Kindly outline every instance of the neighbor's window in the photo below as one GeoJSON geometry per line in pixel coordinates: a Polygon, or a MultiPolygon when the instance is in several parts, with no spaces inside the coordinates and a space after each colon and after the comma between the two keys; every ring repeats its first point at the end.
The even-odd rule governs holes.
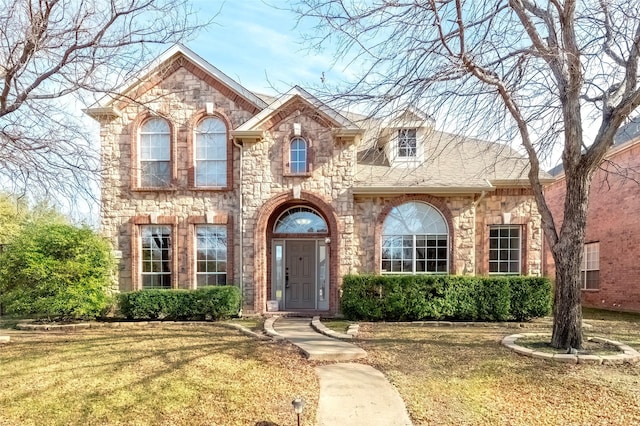
{"type": "Polygon", "coordinates": [[[221,119],[214,117],[207,117],[200,121],[197,126],[195,132],[195,185],[205,187],[225,187],[227,184],[227,130],[225,124],[221,119]]]}
{"type": "Polygon", "coordinates": [[[171,288],[172,275],[171,266],[171,226],[146,225],[141,227],[141,245],[142,251],[141,255],[142,263],[142,289],[161,288],[171,288]]]}
{"type": "Polygon", "coordinates": [[[521,274],[521,226],[493,226],[490,228],[489,243],[489,274],[521,274]]]}
{"type": "Polygon", "coordinates": [[[308,172],[308,150],[307,143],[304,139],[300,138],[294,138],[290,144],[290,173],[295,174],[303,174],[308,172]]]}
{"type": "Polygon", "coordinates": [[[198,225],[196,228],[196,277],[197,287],[220,285],[226,285],[227,281],[227,229],[226,225],[198,225]]]}
{"type": "Polygon", "coordinates": [[[140,127],[139,142],[140,176],[140,186],[151,188],[169,186],[171,181],[170,152],[170,127],[168,122],[161,118],[152,118],[144,122],[140,127]]]}
{"type": "Polygon", "coordinates": [[[582,289],[599,289],[599,241],[594,243],[589,243],[584,245],[583,264],[581,268],[581,273],[582,289]]]}
{"type": "Polygon", "coordinates": [[[434,207],[428,204],[420,202],[409,202],[393,208],[383,222],[381,249],[381,273],[448,273],[448,226],[442,214],[434,207]]]}
{"type": "Polygon", "coordinates": [[[416,157],[417,153],[417,129],[398,129],[398,157],[403,158],[409,158],[416,157]]]}

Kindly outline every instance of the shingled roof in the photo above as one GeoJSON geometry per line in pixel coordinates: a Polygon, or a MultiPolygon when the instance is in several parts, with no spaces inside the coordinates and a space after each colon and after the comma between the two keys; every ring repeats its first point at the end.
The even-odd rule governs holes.
{"type": "MultiPolygon", "coordinates": [[[[354,194],[390,193],[401,193],[409,191],[415,193],[472,193],[495,189],[499,187],[520,187],[529,186],[528,176],[529,166],[527,159],[508,146],[430,129],[424,140],[424,160],[417,164],[404,164],[392,166],[386,156],[383,148],[369,141],[364,143],[358,154],[358,162],[354,185],[354,194]]],[[[553,179],[543,171],[540,176],[543,181],[553,179]]]]}

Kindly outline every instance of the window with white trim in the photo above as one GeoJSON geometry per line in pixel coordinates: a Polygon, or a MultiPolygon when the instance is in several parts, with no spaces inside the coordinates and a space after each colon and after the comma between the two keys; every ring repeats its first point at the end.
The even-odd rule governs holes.
{"type": "Polygon", "coordinates": [[[226,225],[196,225],[196,284],[198,288],[206,286],[227,285],[227,229],[226,225]]]}
{"type": "Polygon", "coordinates": [[[292,174],[303,174],[308,172],[308,148],[307,143],[303,138],[295,137],[290,143],[290,155],[289,172],[292,174]]]}
{"type": "Polygon", "coordinates": [[[448,273],[448,226],[442,214],[434,207],[428,204],[420,202],[408,202],[395,207],[389,212],[383,224],[381,247],[381,273],[448,273]]]}
{"type": "Polygon", "coordinates": [[[141,228],[141,261],[142,289],[158,288],[165,289],[171,288],[172,277],[171,252],[171,226],[155,225],[143,225],[141,228]]]}
{"type": "Polygon", "coordinates": [[[489,238],[489,274],[515,274],[517,275],[521,273],[521,226],[516,226],[501,225],[497,226],[491,226],[489,238]]]}
{"type": "Polygon", "coordinates": [[[415,158],[417,155],[417,129],[414,128],[410,129],[398,129],[398,158],[415,158]]]}
{"type": "Polygon", "coordinates": [[[140,186],[145,188],[168,187],[171,182],[171,171],[170,162],[171,158],[170,147],[171,140],[169,123],[165,120],[161,118],[152,118],[147,120],[140,126],[139,137],[140,186]]]}
{"type": "Polygon", "coordinates": [[[206,117],[199,122],[195,130],[195,186],[202,187],[225,187],[227,184],[227,131],[225,123],[220,119],[216,117],[206,117]]]}
{"type": "Polygon", "coordinates": [[[581,269],[581,289],[599,289],[599,242],[584,244],[583,263],[581,269]]]}

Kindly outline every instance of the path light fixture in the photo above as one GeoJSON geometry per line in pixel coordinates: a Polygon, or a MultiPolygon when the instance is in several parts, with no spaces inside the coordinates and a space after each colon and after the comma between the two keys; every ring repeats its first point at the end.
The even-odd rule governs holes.
{"type": "Polygon", "coordinates": [[[300,417],[303,411],[303,410],[305,403],[304,399],[300,397],[296,397],[292,402],[293,409],[297,416],[297,425],[300,426],[300,417]]]}

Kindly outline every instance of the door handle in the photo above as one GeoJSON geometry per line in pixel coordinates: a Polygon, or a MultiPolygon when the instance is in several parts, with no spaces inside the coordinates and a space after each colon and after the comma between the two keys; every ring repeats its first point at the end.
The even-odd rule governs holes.
{"type": "Polygon", "coordinates": [[[285,288],[289,288],[289,276],[288,271],[285,275],[285,288]]]}

